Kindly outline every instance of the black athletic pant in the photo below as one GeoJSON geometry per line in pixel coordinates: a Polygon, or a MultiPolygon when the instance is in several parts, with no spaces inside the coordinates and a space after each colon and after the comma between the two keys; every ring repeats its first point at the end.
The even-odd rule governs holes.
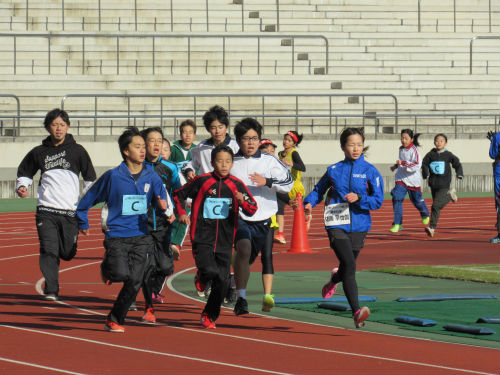
{"type": "Polygon", "coordinates": [[[340,262],[338,272],[333,276],[331,281],[334,283],[342,282],[345,295],[351,308],[353,314],[359,309],[358,292],[357,282],[355,278],[356,268],[356,260],[359,253],[363,247],[366,236],[366,232],[354,232],[348,233],[340,229],[329,229],[327,230],[331,246],[340,262]]]}
{"type": "Polygon", "coordinates": [[[220,316],[220,309],[223,299],[226,295],[229,284],[229,272],[232,253],[232,248],[218,249],[214,252],[212,246],[194,244],[193,246],[193,253],[195,257],[195,263],[200,272],[200,282],[205,285],[211,280],[211,291],[206,305],[203,311],[207,314],[210,319],[214,321],[220,316]]]}
{"type": "Polygon", "coordinates": [[[441,188],[439,189],[431,189],[433,201],[431,209],[430,223],[429,226],[436,229],[440,214],[440,210],[441,210],[448,204],[451,199],[449,192],[448,194],[449,188],[441,188]]]}
{"type": "Polygon", "coordinates": [[[37,211],[36,216],[36,222],[40,246],[39,267],[45,279],[44,294],[58,294],[59,290],[58,276],[59,272],[60,259],[68,261],[72,259],[75,255],[77,250],[78,226],[76,217],[72,217],[65,215],[43,211],[37,211]]]}
{"type": "Polygon", "coordinates": [[[151,235],[143,235],[132,237],[116,237],[104,240],[105,254],[101,267],[101,271],[104,277],[113,282],[124,282],[123,286],[119,293],[111,311],[108,316],[109,319],[119,324],[123,324],[130,305],[134,302],[137,295],[142,285],[148,254],[154,246],[151,235]]]}

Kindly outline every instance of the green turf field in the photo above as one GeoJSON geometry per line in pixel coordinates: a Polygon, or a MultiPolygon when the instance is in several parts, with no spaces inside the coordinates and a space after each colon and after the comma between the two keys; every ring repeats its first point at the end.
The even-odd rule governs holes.
{"type": "Polygon", "coordinates": [[[13,199],[0,199],[0,212],[15,212],[36,211],[36,206],[37,200],[34,198],[27,198],[23,199],[19,198],[13,199]]]}

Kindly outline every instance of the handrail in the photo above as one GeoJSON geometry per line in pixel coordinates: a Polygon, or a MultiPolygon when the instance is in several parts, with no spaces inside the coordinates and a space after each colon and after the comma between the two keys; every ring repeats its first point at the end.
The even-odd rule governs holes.
{"type": "MultiPolygon", "coordinates": [[[[0,33],[0,37],[9,37],[13,38],[13,65],[14,75],[16,71],[17,60],[16,59],[17,49],[16,38],[47,38],[48,42],[47,53],[48,51],[48,72],[50,75],[51,65],[50,57],[51,53],[51,39],[56,38],[76,38],[82,40],[82,74],[84,74],[85,68],[84,64],[85,58],[85,38],[116,38],[117,51],[117,74],[119,74],[119,43],[120,39],[138,38],[145,39],[151,39],[152,45],[152,61],[155,62],[155,47],[154,43],[155,39],[164,38],[168,39],[181,38],[187,38],[188,42],[188,47],[187,51],[188,57],[188,74],[190,74],[191,62],[191,54],[190,43],[192,38],[220,38],[223,44],[222,70],[225,75],[225,39],[255,39],[258,41],[257,52],[257,69],[258,75],[260,70],[260,39],[292,39],[292,47],[295,45],[295,39],[320,39],[324,41],[325,45],[325,73],[329,74],[329,44],[328,40],[324,35],[316,34],[308,34],[304,35],[298,34],[273,34],[269,35],[263,34],[173,34],[118,34],[114,33],[108,34],[86,33],[60,33],[56,34],[46,33],[0,33]]],[[[293,71],[295,57],[294,48],[292,48],[291,64],[293,71]]],[[[156,67],[152,65],[153,75],[156,67]]]]}
{"type": "Polygon", "coordinates": [[[20,125],[20,101],[18,97],[18,96],[11,94],[0,94],[0,97],[12,98],[16,101],[16,105],[17,109],[16,112],[17,112],[17,116],[13,116],[0,117],[1,118],[15,118],[17,117],[17,125],[18,133],[19,135],[20,125]]]}
{"type": "Polygon", "coordinates": [[[473,58],[472,60],[473,50],[473,43],[475,40],[482,39],[499,39],[500,41],[500,36],[492,35],[494,36],[475,36],[470,39],[469,56],[469,60],[470,74],[472,74],[472,65],[473,58]]]}

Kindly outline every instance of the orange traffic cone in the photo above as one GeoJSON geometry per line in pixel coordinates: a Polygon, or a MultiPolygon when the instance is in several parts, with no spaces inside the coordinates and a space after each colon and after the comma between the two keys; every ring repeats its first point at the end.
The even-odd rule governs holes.
{"type": "Polygon", "coordinates": [[[313,253],[309,246],[307,232],[303,203],[301,194],[297,194],[296,198],[298,203],[298,208],[295,210],[292,230],[292,234],[291,247],[288,251],[288,253],[313,253]]]}

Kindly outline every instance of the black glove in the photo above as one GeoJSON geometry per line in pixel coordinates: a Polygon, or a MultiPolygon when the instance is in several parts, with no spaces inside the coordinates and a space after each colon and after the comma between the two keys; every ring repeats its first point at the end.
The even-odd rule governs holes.
{"type": "Polygon", "coordinates": [[[496,133],[490,130],[489,132],[488,130],[487,137],[491,142],[492,137],[496,133]]]}

